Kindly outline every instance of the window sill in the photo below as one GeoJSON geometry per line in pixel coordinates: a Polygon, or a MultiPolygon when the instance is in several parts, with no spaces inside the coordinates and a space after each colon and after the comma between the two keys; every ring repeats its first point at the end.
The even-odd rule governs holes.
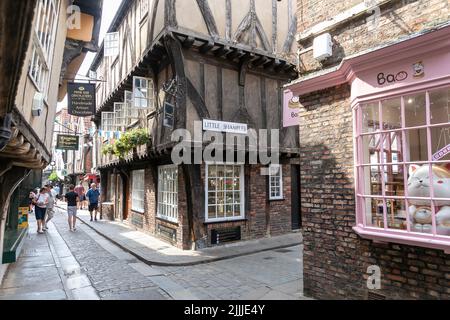
{"type": "Polygon", "coordinates": [[[174,226],[178,227],[179,225],[179,223],[174,221],[172,221],[160,216],[158,216],[155,218],[159,221],[168,223],[173,225],[174,226]]]}
{"type": "Polygon", "coordinates": [[[379,228],[370,228],[360,225],[353,227],[353,230],[360,236],[365,239],[373,240],[374,242],[383,243],[397,243],[434,249],[443,250],[446,254],[450,254],[450,238],[443,236],[434,236],[426,234],[413,234],[402,231],[378,229],[379,228]]]}
{"type": "Polygon", "coordinates": [[[131,212],[134,213],[142,215],[146,214],[145,213],[145,211],[140,211],[133,209],[131,209],[131,212]]]}
{"type": "Polygon", "coordinates": [[[269,199],[269,203],[270,202],[285,201],[287,199],[285,198],[272,198],[274,199],[269,199]]]}
{"type": "Polygon", "coordinates": [[[249,220],[246,218],[237,218],[239,219],[235,219],[231,220],[232,219],[226,220],[208,221],[206,221],[203,223],[204,225],[219,224],[227,223],[232,222],[246,222],[249,220]]]}

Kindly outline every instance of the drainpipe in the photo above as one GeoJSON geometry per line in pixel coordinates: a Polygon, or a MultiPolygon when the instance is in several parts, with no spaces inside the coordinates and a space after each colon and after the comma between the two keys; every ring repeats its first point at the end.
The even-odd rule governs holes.
{"type": "Polygon", "coordinates": [[[6,147],[11,139],[12,132],[11,131],[12,115],[11,113],[7,113],[3,119],[3,123],[0,127],[0,153],[6,147]]]}

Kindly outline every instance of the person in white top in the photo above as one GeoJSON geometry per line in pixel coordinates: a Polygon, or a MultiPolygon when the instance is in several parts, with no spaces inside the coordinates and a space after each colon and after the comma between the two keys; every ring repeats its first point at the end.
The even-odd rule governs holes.
{"type": "Polygon", "coordinates": [[[35,214],[36,216],[38,233],[42,234],[43,233],[43,227],[45,223],[44,221],[47,208],[47,205],[49,201],[49,197],[47,193],[47,189],[44,187],[42,187],[39,192],[36,196],[34,201],[35,207],[35,214]]]}
{"type": "Polygon", "coordinates": [[[56,194],[53,189],[53,186],[49,185],[45,185],[46,188],[48,196],[48,203],[46,207],[46,212],[45,216],[43,229],[48,231],[48,227],[47,225],[48,223],[54,216],[55,211],[54,208],[56,201],[56,194]]]}

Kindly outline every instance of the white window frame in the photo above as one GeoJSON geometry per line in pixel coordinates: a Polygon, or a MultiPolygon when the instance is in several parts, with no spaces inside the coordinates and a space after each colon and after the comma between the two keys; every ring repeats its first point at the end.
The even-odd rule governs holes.
{"type": "Polygon", "coordinates": [[[161,219],[166,220],[170,222],[178,223],[178,219],[179,215],[178,210],[178,165],[165,165],[158,167],[157,208],[157,217],[161,219]],[[163,181],[162,175],[164,170],[175,170],[176,176],[175,180],[169,181],[163,181]]]}
{"type": "Polygon", "coordinates": [[[124,131],[125,128],[127,124],[127,118],[125,106],[125,103],[121,103],[115,102],[114,105],[114,126],[115,130],[120,131],[124,131]]]}
{"type": "Polygon", "coordinates": [[[113,112],[102,112],[101,115],[101,130],[104,132],[113,132],[115,128],[115,122],[114,117],[115,113],[113,112]]]}
{"type": "Polygon", "coordinates": [[[154,105],[155,101],[154,96],[154,84],[152,78],[138,77],[133,77],[133,107],[142,110],[154,110],[154,105]],[[144,83],[148,84],[145,87],[144,83]],[[137,85],[137,81],[140,83],[137,85]],[[145,92],[146,89],[146,94],[145,92]]]}
{"type": "Polygon", "coordinates": [[[126,110],[126,117],[127,119],[126,126],[130,126],[131,125],[135,122],[140,119],[140,110],[136,108],[135,109],[133,105],[134,101],[133,96],[133,92],[131,91],[125,91],[124,94],[124,102],[126,110]]]}
{"type": "Polygon", "coordinates": [[[40,92],[44,94],[44,98],[46,99],[48,95],[48,90],[50,78],[50,71],[53,60],[53,54],[55,46],[59,13],[60,0],[39,0],[36,13],[36,19],[32,39],[32,52],[30,65],[28,74],[34,84],[40,92]],[[40,30],[46,30],[43,32],[40,30]]]}
{"type": "Polygon", "coordinates": [[[120,34],[121,33],[117,32],[106,33],[104,40],[104,57],[113,57],[112,61],[115,61],[115,58],[119,55],[120,41],[120,34]]]}
{"type": "MultiPolygon", "coordinates": [[[[221,222],[241,220],[245,218],[245,185],[244,168],[244,164],[240,163],[235,163],[218,162],[214,163],[205,163],[205,184],[204,188],[205,192],[205,222],[209,223],[216,222],[221,222]],[[240,167],[240,191],[239,189],[240,195],[240,215],[238,216],[227,217],[211,218],[208,215],[209,208],[208,197],[209,191],[208,187],[209,175],[209,166],[217,166],[227,166],[240,167]]],[[[234,200],[232,204],[233,208],[234,213],[234,200]]],[[[230,192],[235,192],[234,190],[230,192]]],[[[226,175],[223,177],[226,178],[226,175]]],[[[226,215],[226,212],[223,214],[226,215]]],[[[217,194],[216,197],[217,200],[217,194]]],[[[226,200],[226,194],[225,197],[226,200]]]]}
{"type": "Polygon", "coordinates": [[[282,165],[280,164],[271,164],[269,167],[269,200],[280,200],[284,199],[283,196],[283,178],[282,165]],[[274,196],[273,195],[273,191],[277,189],[279,189],[280,190],[274,192],[280,193],[278,195],[274,196]],[[277,179],[278,185],[274,185],[272,184],[274,179],[277,179]]]}
{"type": "Polygon", "coordinates": [[[145,169],[140,169],[142,170],[136,170],[132,171],[132,184],[131,195],[132,201],[131,206],[131,210],[140,213],[145,213],[145,169]],[[136,184],[137,178],[142,179],[142,188],[140,188],[136,184]],[[136,195],[140,195],[137,198],[136,195]],[[139,206],[142,205],[141,207],[139,206]]]}

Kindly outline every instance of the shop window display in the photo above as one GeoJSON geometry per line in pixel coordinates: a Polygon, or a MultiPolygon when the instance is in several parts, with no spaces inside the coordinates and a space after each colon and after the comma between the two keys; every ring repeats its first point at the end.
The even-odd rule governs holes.
{"type": "Polygon", "coordinates": [[[384,99],[358,105],[356,111],[356,126],[357,156],[356,171],[358,178],[357,187],[358,205],[364,226],[383,231],[398,231],[410,234],[427,234],[431,236],[450,236],[450,88],[444,88],[415,93],[388,99],[384,99]]]}

